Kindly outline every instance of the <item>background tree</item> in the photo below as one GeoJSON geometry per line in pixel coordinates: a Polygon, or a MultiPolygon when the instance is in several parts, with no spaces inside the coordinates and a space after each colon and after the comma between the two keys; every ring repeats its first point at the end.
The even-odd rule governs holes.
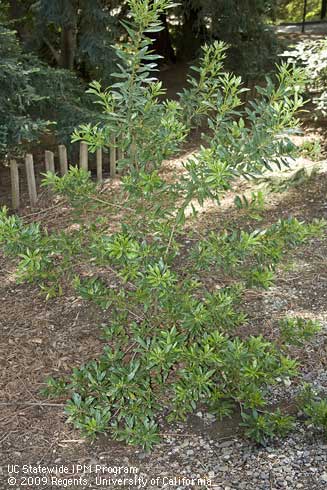
{"type": "Polygon", "coordinates": [[[182,0],[179,11],[179,23],[176,35],[177,50],[179,58],[188,60],[194,58],[198,53],[201,47],[210,37],[210,25],[205,22],[206,13],[210,15],[210,6],[205,0],[182,0]],[[209,6],[209,10],[205,11],[209,6]]]}
{"type": "Polygon", "coordinates": [[[161,31],[154,33],[150,33],[150,36],[153,40],[153,49],[156,53],[162,57],[163,63],[175,63],[177,59],[175,51],[173,46],[171,37],[166,13],[162,13],[160,16],[160,21],[162,24],[163,29],[161,31]]]}
{"type": "Polygon", "coordinates": [[[244,75],[246,79],[255,79],[265,73],[273,64],[277,50],[277,42],[276,37],[272,29],[268,27],[267,22],[274,14],[275,4],[274,0],[244,0],[240,2],[237,0],[211,0],[210,5],[212,24],[212,36],[225,41],[231,46],[229,60],[228,64],[230,68],[244,75]]]}
{"type": "Polygon", "coordinates": [[[47,62],[52,66],[76,71],[81,73],[83,77],[89,80],[96,78],[108,78],[113,66],[113,51],[111,47],[119,32],[118,25],[119,14],[122,10],[117,0],[54,0],[50,2],[46,0],[25,0],[10,0],[8,12],[26,49],[35,52],[42,60],[47,62]]]}
{"type": "Polygon", "coordinates": [[[52,68],[43,63],[34,54],[26,54],[23,50],[15,32],[6,27],[0,17],[0,81],[1,85],[0,100],[0,155],[2,161],[5,157],[16,156],[26,150],[27,145],[37,142],[41,135],[51,128],[52,132],[58,135],[60,141],[70,140],[70,135],[77,124],[92,120],[95,114],[94,109],[85,95],[85,85],[72,73],[66,70],[52,68]]]}
{"type": "Polygon", "coordinates": [[[40,98],[32,85],[31,78],[34,70],[28,67],[28,61],[23,55],[14,33],[0,24],[0,81],[2,89],[0,93],[0,153],[2,157],[8,154],[14,149],[18,149],[23,140],[30,141],[36,138],[36,135],[47,127],[47,122],[41,119],[33,120],[26,108],[40,102],[40,98]]]}
{"type": "MultiPolygon", "coordinates": [[[[304,5],[304,0],[278,0],[277,5],[277,20],[280,22],[302,22],[304,5]]],[[[325,10],[327,5],[325,0],[307,0],[306,9],[306,21],[314,20],[318,20],[326,15],[326,11],[325,10]]]]}
{"type": "Polygon", "coordinates": [[[178,57],[189,60],[197,56],[202,45],[206,42],[211,42],[218,39],[227,42],[230,46],[228,61],[228,67],[248,77],[256,77],[260,73],[266,72],[274,57],[277,45],[274,33],[267,25],[267,21],[271,19],[275,12],[275,0],[245,0],[241,2],[237,0],[183,0],[180,5],[175,11],[175,15],[178,21],[176,27],[172,29],[176,45],[178,57]]]}
{"type": "MultiPolygon", "coordinates": [[[[52,66],[76,71],[87,81],[94,79],[109,80],[114,64],[114,52],[111,46],[116,42],[122,42],[122,32],[119,20],[126,19],[127,12],[126,1],[112,0],[40,0],[7,0],[9,4],[9,15],[26,50],[31,50],[52,66]]],[[[169,13],[163,13],[160,18],[164,28],[160,32],[150,34],[155,41],[154,50],[163,57],[165,62],[173,62],[177,59],[189,61],[197,57],[203,44],[217,39],[226,41],[231,45],[230,58],[234,59],[233,67],[244,73],[250,66],[251,72],[266,71],[270,56],[275,47],[272,32],[267,31],[266,22],[273,11],[276,0],[245,0],[241,2],[237,0],[183,0],[169,13]]]]}

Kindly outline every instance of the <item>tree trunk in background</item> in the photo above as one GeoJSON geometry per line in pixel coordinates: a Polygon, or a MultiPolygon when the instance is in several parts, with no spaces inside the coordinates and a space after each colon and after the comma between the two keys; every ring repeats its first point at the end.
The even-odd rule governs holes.
{"type": "Polygon", "coordinates": [[[70,25],[71,26],[62,26],[61,39],[61,46],[60,67],[63,68],[73,70],[74,66],[76,47],[76,31],[75,27],[70,25]]]}
{"type": "Polygon", "coordinates": [[[205,39],[205,27],[202,23],[200,16],[202,8],[201,7],[195,8],[190,7],[192,6],[185,6],[183,18],[182,32],[179,44],[178,55],[181,59],[190,60],[194,58],[199,50],[203,44],[205,39]]]}
{"type": "Polygon", "coordinates": [[[321,9],[321,19],[324,19],[326,17],[327,11],[327,0],[322,0],[321,9]]]}
{"type": "Polygon", "coordinates": [[[164,29],[159,32],[151,34],[151,37],[154,41],[153,46],[154,51],[155,49],[156,54],[160,55],[164,58],[160,62],[169,63],[176,63],[176,56],[172,44],[166,14],[161,14],[160,19],[164,27],[164,29]]]}
{"type": "Polygon", "coordinates": [[[24,21],[20,20],[26,15],[27,11],[27,5],[23,7],[21,3],[17,0],[10,0],[9,5],[9,15],[10,19],[15,20],[14,28],[17,32],[19,38],[25,45],[28,41],[30,36],[27,28],[24,21]]]}

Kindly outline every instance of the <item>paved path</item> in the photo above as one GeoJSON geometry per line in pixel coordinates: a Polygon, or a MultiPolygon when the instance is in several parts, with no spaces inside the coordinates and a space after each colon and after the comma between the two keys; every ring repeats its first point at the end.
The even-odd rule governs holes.
{"type": "MultiPolygon", "coordinates": [[[[280,25],[275,27],[277,34],[302,34],[302,23],[294,23],[290,24],[280,25]]],[[[305,34],[327,34],[327,22],[319,22],[315,23],[305,23],[305,34]]]]}

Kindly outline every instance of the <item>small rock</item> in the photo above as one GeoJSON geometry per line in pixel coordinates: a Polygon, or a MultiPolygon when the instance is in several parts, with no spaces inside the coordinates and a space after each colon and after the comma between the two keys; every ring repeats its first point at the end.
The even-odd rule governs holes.
{"type": "Polygon", "coordinates": [[[234,441],[232,440],[228,440],[230,441],[225,441],[217,445],[219,446],[216,447],[223,448],[224,448],[232,446],[234,443],[234,441]]]}
{"type": "Polygon", "coordinates": [[[212,421],[216,420],[216,418],[213,414],[207,413],[206,416],[207,419],[211,421],[212,421]]]}

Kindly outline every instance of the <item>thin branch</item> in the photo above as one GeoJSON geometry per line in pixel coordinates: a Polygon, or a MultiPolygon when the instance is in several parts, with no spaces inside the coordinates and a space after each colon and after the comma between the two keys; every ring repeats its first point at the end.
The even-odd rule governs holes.
{"type": "Polygon", "coordinates": [[[61,202],[57,204],[47,208],[29,214],[23,215],[20,217],[23,219],[30,217],[36,216],[47,212],[57,208],[61,206],[62,206],[62,202],[61,202]]]}
{"type": "Polygon", "coordinates": [[[53,403],[39,402],[0,402],[0,405],[3,406],[38,406],[59,407],[63,407],[66,405],[64,404],[53,403]]]}
{"type": "Polygon", "coordinates": [[[165,252],[164,255],[166,257],[170,248],[173,237],[175,230],[175,225],[174,225],[171,232],[168,244],[165,252]]]}
{"type": "Polygon", "coordinates": [[[98,202],[105,205],[110,207],[110,206],[118,208],[124,210],[128,210],[134,212],[135,210],[131,208],[124,206],[112,203],[98,198],[92,196],[91,199],[96,202],[98,202]]]}
{"type": "Polygon", "coordinates": [[[60,64],[60,60],[61,58],[59,53],[45,37],[42,38],[44,42],[50,50],[52,54],[55,59],[55,60],[58,65],[60,64]]]}

